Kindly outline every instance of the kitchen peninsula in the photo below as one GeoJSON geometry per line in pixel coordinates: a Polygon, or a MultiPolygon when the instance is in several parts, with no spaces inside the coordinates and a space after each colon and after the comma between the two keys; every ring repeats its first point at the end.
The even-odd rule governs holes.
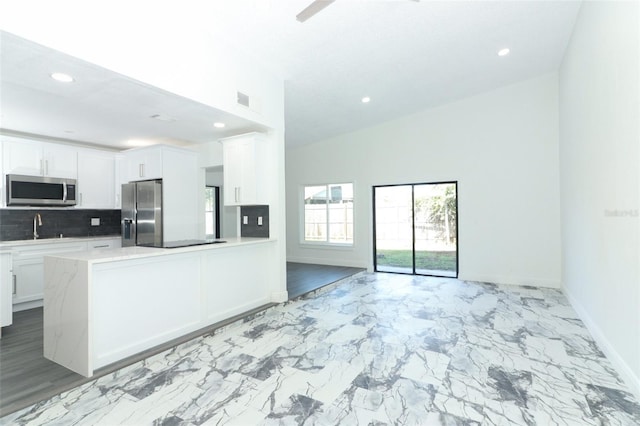
{"type": "Polygon", "coordinates": [[[276,240],[265,238],[231,238],[224,244],[212,244],[170,249],[135,246],[117,249],[88,251],[45,257],[44,322],[44,356],[49,359],[87,377],[92,376],[95,370],[165,342],[268,303],[286,300],[286,292],[281,292],[277,280],[277,249],[276,240]]]}

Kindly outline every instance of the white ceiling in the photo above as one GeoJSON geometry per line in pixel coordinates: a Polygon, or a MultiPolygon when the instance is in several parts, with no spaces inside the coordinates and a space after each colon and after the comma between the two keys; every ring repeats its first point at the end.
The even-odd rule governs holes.
{"type": "MultiPolygon", "coordinates": [[[[480,1],[338,0],[304,23],[297,22],[294,16],[312,0],[183,0],[177,7],[155,2],[154,18],[171,24],[178,38],[180,24],[201,25],[206,32],[232,47],[241,50],[285,77],[285,108],[286,142],[288,147],[310,143],[436,106],[555,70],[559,67],[581,3],[570,1],[480,1]],[[498,58],[496,51],[509,46],[512,54],[498,58]],[[359,101],[365,95],[373,99],[366,105],[359,101]]],[[[6,129],[123,147],[124,139],[142,139],[173,143],[199,143],[219,136],[211,128],[212,116],[218,117],[231,125],[223,131],[228,134],[242,130],[254,130],[251,123],[233,118],[211,108],[164,92],[4,33],[2,39],[0,100],[2,109],[1,126],[6,129]],[[78,72],[90,78],[91,86],[60,92],[60,83],[39,80],[30,73],[49,61],[72,62],[78,72]],[[177,119],[171,123],[152,120],[148,116],[161,112],[177,119]],[[62,134],[51,134],[54,123],[62,134]]],[[[104,30],[100,23],[102,16],[96,14],[83,22],[83,30],[90,28],[94,18],[96,31],[104,30]]],[[[129,15],[145,13],[143,8],[129,10],[129,15]]]]}
{"type": "Polygon", "coordinates": [[[206,142],[235,134],[264,130],[264,127],[194,101],[167,92],[62,53],[2,31],[1,38],[0,75],[0,127],[19,134],[41,135],[88,144],[100,145],[116,149],[124,149],[158,143],[177,145],[187,145],[206,142]],[[61,83],[46,77],[54,70],[64,70],[78,81],[70,84],[61,83]],[[212,124],[219,121],[226,124],[225,129],[215,129],[212,124]],[[160,113],[162,120],[151,118],[160,113]]]}

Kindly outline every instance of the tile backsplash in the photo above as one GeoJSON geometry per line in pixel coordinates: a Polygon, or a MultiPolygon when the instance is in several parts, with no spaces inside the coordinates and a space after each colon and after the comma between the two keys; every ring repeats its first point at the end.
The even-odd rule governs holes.
{"type": "Polygon", "coordinates": [[[39,213],[43,224],[36,227],[40,238],[52,238],[59,237],[61,233],[66,237],[78,237],[112,235],[118,235],[122,232],[120,228],[121,210],[47,209],[0,209],[0,241],[10,241],[32,239],[34,216],[39,213]],[[100,225],[96,226],[91,226],[91,218],[99,218],[100,225]]]}
{"type": "Polygon", "coordinates": [[[254,206],[241,206],[241,237],[269,238],[269,205],[256,205],[254,206]],[[262,221],[262,225],[258,225],[258,220],[260,217],[262,221]],[[244,224],[244,218],[247,217],[247,224],[244,224]]]}

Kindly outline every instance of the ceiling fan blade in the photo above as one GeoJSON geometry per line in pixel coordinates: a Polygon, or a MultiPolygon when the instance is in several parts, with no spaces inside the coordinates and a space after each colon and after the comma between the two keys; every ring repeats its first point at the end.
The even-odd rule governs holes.
{"type": "Polygon", "coordinates": [[[328,6],[336,0],[314,0],[314,1],[297,15],[296,14],[296,19],[300,22],[304,22],[328,6]]]}

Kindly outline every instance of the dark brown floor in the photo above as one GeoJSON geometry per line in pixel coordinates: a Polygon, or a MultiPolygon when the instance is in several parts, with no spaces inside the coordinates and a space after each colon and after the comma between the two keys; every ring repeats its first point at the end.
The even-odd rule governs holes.
{"type": "MultiPolygon", "coordinates": [[[[195,332],[96,371],[92,378],[86,378],[67,369],[43,357],[43,309],[39,308],[14,313],[13,326],[2,328],[2,337],[0,341],[0,417],[62,392],[80,385],[181,343],[212,331],[239,318],[259,311],[271,305],[267,305],[245,314],[195,332]]],[[[290,300],[294,298],[364,270],[359,268],[291,263],[287,263],[287,285],[290,300]]]]}
{"type": "Polygon", "coordinates": [[[304,294],[365,270],[364,268],[346,267],[287,262],[287,288],[290,300],[294,299],[304,294]]]}
{"type": "Polygon", "coordinates": [[[2,337],[0,341],[0,414],[5,415],[5,407],[9,406],[16,401],[27,399],[32,395],[44,392],[48,389],[59,389],[70,383],[82,379],[81,376],[43,357],[43,329],[42,324],[43,312],[42,307],[19,312],[13,313],[13,325],[2,328],[2,337]]]}

